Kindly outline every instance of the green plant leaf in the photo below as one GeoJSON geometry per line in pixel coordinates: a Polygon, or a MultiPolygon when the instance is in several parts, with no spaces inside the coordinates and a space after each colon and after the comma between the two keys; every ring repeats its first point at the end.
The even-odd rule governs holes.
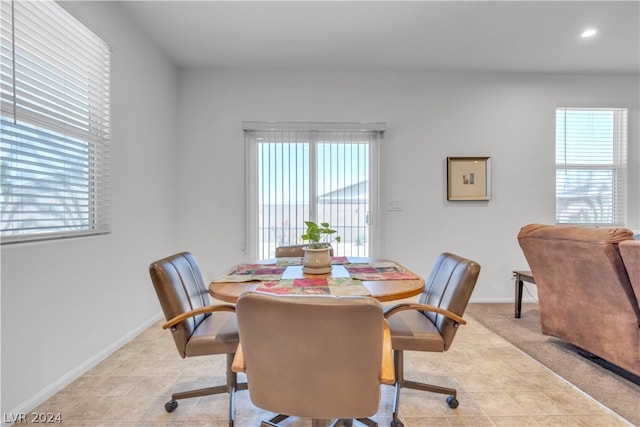
{"type": "Polygon", "coordinates": [[[332,241],[341,242],[340,236],[333,236],[337,231],[330,228],[330,223],[324,222],[319,225],[312,221],[303,221],[307,228],[306,232],[301,236],[301,240],[310,242],[310,247],[328,247],[332,241]]]}

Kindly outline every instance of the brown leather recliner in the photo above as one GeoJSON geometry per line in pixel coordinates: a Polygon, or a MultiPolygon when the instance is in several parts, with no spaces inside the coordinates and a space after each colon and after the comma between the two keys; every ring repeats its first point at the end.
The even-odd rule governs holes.
{"type": "Polygon", "coordinates": [[[233,367],[237,372],[245,372],[250,385],[249,394],[253,404],[263,409],[281,414],[261,424],[272,426],[290,416],[312,418],[314,426],[329,425],[329,419],[356,419],[370,426],[378,426],[375,422],[366,418],[377,413],[381,395],[380,383],[393,384],[393,357],[390,339],[381,303],[370,297],[340,297],[321,295],[276,296],[257,292],[247,292],[240,296],[236,306],[241,342],[233,367]]]}
{"type": "MultiPolygon", "coordinates": [[[[308,245],[304,244],[299,245],[295,245],[283,246],[276,247],[276,251],[275,254],[276,258],[289,257],[304,257],[305,254],[303,248],[308,245]]],[[[329,251],[330,256],[334,255],[332,246],[329,251]]]]}
{"type": "Polygon", "coordinates": [[[247,389],[247,383],[238,383],[236,374],[230,369],[239,341],[234,306],[226,304],[218,305],[210,305],[210,298],[197,262],[191,253],[182,252],[151,263],[148,269],[161,306],[167,321],[162,328],[170,329],[177,349],[182,358],[208,355],[227,354],[227,384],[173,394],[171,400],[164,405],[167,412],[172,412],[179,406],[176,400],[222,393],[230,393],[229,412],[229,427],[233,426],[235,415],[234,395],[236,391],[247,389]]]}
{"type": "Polygon", "coordinates": [[[633,289],[637,299],[640,299],[640,240],[626,240],[619,243],[619,249],[633,289]]]}
{"type": "Polygon", "coordinates": [[[401,387],[444,394],[448,394],[447,402],[452,409],[458,407],[457,393],[455,389],[408,380],[404,380],[403,351],[445,352],[451,346],[459,325],[463,325],[467,322],[461,317],[466,309],[480,272],[480,264],[450,253],[442,253],[437,259],[422,293],[418,299],[418,303],[401,303],[385,309],[385,316],[389,322],[394,352],[396,381],[394,398],[392,427],[402,427],[402,423],[398,418],[399,399],[401,387]]]}
{"type": "MultiPolygon", "coordinates": [[[[522,227],[518,235],[518,240],[536,282],[541,326],[543,333],[566,341],[636,375],[640,375],[640,285],[632,286],[629,275],[635,276],[633,265],[627,266],[621,255],[623,243],[634,239],[632,231],[624,228],[589,227],[558,225],[530,224],[522,227]]],[[[630,247],[629,257],[633,260],[630,247]]]]}

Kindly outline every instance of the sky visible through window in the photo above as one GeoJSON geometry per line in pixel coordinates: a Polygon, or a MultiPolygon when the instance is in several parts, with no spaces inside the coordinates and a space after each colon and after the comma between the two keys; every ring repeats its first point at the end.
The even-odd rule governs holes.
{"type": "MultiPolygon", "coordinates": [[[[269,165],[262,168],[269,171],[269,177],[258,174],[259,178],[258,188],[262,189],[262,204],[305,204],[309,203],[310,192],[309,191],[310,155],[311,143],[261,143],[258,155],[258,165],[269,165]]],[[[317,142],[317,195],[322,196],[368,180],[369,171],[368,146],[363,144],[325,143],[317,142]]]]}

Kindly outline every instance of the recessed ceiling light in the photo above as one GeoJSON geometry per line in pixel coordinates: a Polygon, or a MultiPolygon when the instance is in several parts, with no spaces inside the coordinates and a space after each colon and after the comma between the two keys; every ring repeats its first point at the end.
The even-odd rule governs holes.
{"type": "Polygon", "coordinates": [[[597,29],[593,28],[590,28],[582,32],[581,37],[584,38],[588,38],[593,36],[597,33],[597,29]]]}

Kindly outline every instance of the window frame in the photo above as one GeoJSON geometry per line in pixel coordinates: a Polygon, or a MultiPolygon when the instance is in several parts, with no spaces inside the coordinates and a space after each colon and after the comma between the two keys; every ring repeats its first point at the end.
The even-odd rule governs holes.
{"type": "MultiPolygon", "coordinates": [[[[555,160],[555,223],[566,225],[593,226],[606,226],[613,227],[626,225],[628,194],[627,182],[628,168],[629,109],[624,107],[590,107],[557,107],[555,111],[555,160]],[[568,171],[587,171],[596,172],[611,171],[611,190],[607,193],[610,197],[610,213],[611,221],[598,220],[592,221],[568,221],[561,218],[559,209],[560,191],[558,174],[568,171]],[[597,161],[601,159],[594,154],[591,161],[573,162],[566,160],[570,156],[585,156],[590,152],[595,151],[597,147],[593,146],[586,148],[584,143],[578,148],[568,154],[567,145],[570,145],[565,115],[569,112],[582,112],[587,113],[596,111],[608,112],[612,114],[611,126],[612,130],[611,141],[611,150],[605,153],[611,156],[611,162],[597,161]],[[565,116],[563,123],[565,127],[562,132],[558,132],[559,121],[557,115],[564,112],[565,116]],[[564,160],[560,161],[558,152],[560,147],[564,147],[564,160]]],[[[597,131],[593,129],[584,140],[597,137],[597,131]]],[[[574,126],[573,133],[583,129],[578,126],[574,126]]],[[[603,219],[602,208],[598,214],[603,219]]],[[[599,181],[590,180],[589,185],[599,181]]]]}
{"type": "Polygon", "coordinates": [[[39,241],[110,233],[109,208],[109,157],[111,48],[103,39],[55,1],[21,2],[9,0],[2,5],[3,34],[0,41],[2,74],[1,108],[2,128],[1,142],[2,146],[2,201],[0,243],[5,244],[39,241]]]}

